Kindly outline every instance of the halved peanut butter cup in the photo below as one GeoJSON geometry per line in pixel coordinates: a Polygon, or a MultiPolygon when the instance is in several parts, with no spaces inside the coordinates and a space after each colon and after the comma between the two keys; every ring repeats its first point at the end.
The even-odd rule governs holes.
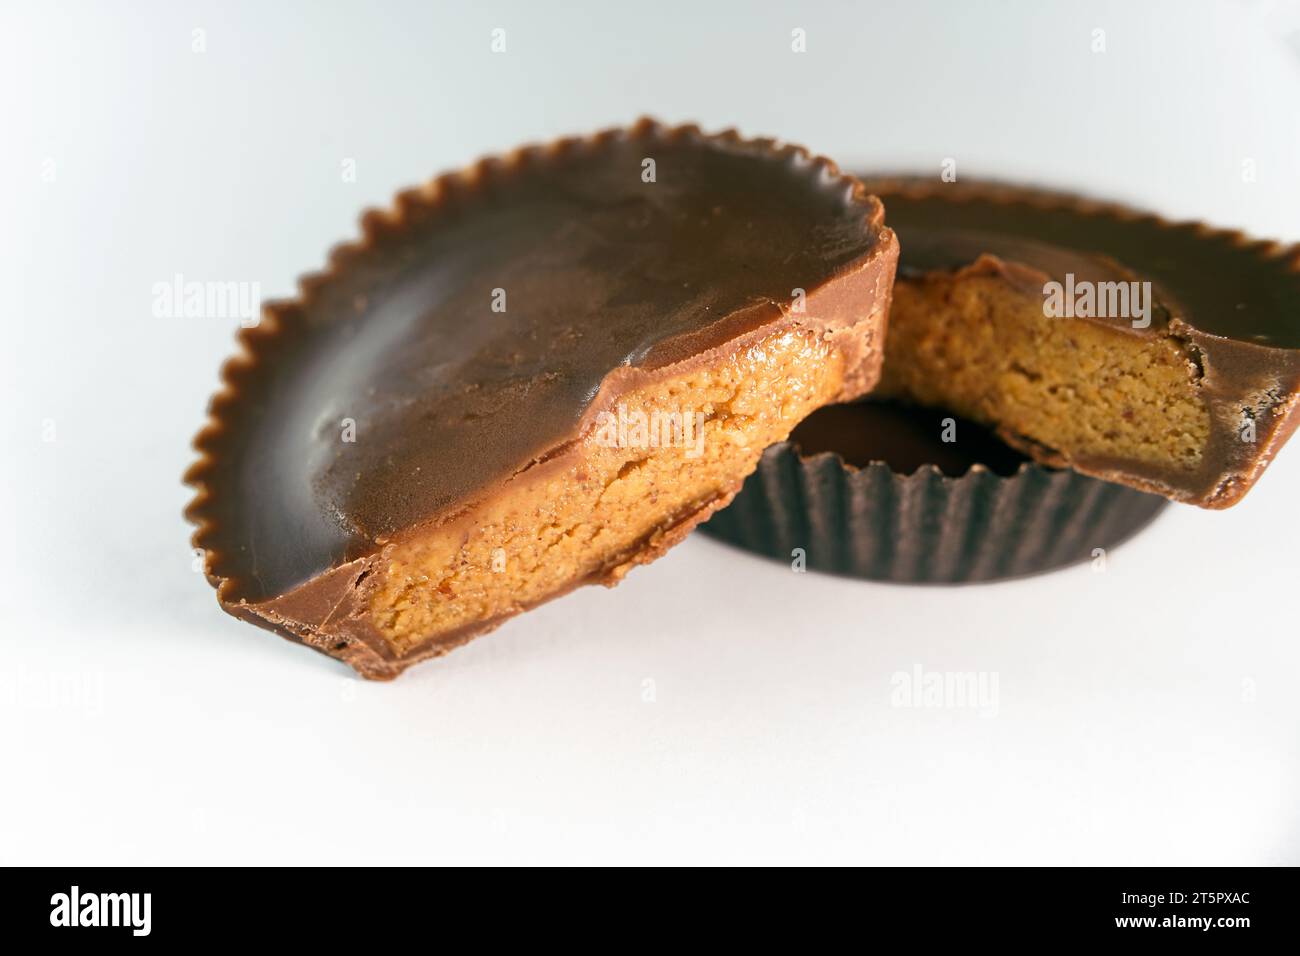
{"type": "Polygon", "coordinates": [[[347,662],[367,677],[390,678],[415,661],[439,655],[517,613],[587,582],[614,584],[635,564],[655,558],[732,497],[763,451],[819,405],[854,398],[875,385],[897,249],[878,202],[855,179],[797,147],[642,121],[634,127],[517,151],[398,195],[394,208],[364,215],[362,240],[336,248],[326,271],[303,279],[297,299],[267,306],[261,326],[244,331],[196,445],[202,456],[185,477],[199,491],[188,512],[223,608],[347,662]]]}
{"type": "Polygon", "coordinates": [[[1069,195],[992,183],[947,183],[913,177],[863,177],[869,189],[881,198],[903,248],[879,393],[956,412],[992,428],[1036,460],[1209,508],[1226,508],[1248,492],[1300,421],[1300,246],[1287,247],[1195,223],[1170,223],[1156,216],[1069,195]]]}

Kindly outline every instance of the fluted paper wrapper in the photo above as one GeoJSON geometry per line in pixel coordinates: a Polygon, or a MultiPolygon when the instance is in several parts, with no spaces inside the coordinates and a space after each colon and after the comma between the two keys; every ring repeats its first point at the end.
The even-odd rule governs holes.
{"type": "Polygon", "coordinates": [[[1063,470],[1025,463],[1013,475],[1001,476],[978,464],[959,477],[949,477],[930,464],[904,476],[879,462],[855,469],[829,451],[806,458],[788,441],[768,449],[732,504],[702,527],[707,534],[743,548],[789,563],[802,548],[809,569],[887,582],[952,584],[991,581],[1043,572],[1093,558],[1097,549],[1108,550],[1146,526],[1167,503],[1164,498],[1063,470]]]}

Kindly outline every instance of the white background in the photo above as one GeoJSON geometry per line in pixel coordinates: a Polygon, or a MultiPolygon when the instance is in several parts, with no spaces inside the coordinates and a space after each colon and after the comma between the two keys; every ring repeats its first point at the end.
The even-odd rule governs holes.
{"type": "Polygon", "coordinates": [[[933,169],[952,156],[960,174],[1038,181],[1294,241],[1300,232],[1300,3],[756,3],[520,4],[214,3],[6,4],[0,24],[0,287],[4,292],[0,391],[0,863],[457,862],[1300,863],[1300,648],[1291,598],[1297,589],[1300,449],[1289,450],[1242,505],[1221,514],[1174,507],[1097,573],[1086,566],[1015,583],[957,589],[891,587],[791,571],[697,536],[612,591],[586,588],[390,684],[365,684],[340,665],[223,615],[191,560],[180,477],[237,322],[153,317],[152,284],[173,278],[259,282],[265,297],[286,295],[334,242],[354,235],[357,213],[404,186],[522,142],[627,122],[643,113],[800,141],[853,167],[933,169]],[[890,675],[916,667],[997,674],[997,710],[892,708],[890,675]],[[507,53],[488,52],[492,28],[506,28],[507,53]],[[790,51],[793,28],[807,30],[807,53],[790,51]],[[1095,28],[1105,29],[1105,53],[1091,52],[1095,28]]]}

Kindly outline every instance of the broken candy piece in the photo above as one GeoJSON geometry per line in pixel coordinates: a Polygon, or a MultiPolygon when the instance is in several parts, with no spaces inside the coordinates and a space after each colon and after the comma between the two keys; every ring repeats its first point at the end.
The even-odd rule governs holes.
{"type": "Polygon", "coordinates": [[[1055,193],[986,183],[864,177],[869,190],[881,197],[903,249],[879,394],[952,410],[996,429],[1001,438],[1040,461],[1210,508],[1225,508],[1242,498],[1296,427],[1300,374],[1300,247],[1285,248],[1196,224],[1171,224],[1151,215],[1055,193]]]}
{"type": "Polygon", "coordinates": [[[587,582],[616,583],[630,567],[658,556],[733,495],[762,452],[817,406],[862,394],[875,383],[897,249],[878,202],[830,162],[794,147],[642,122],[633,128],[519,151],[400,195],[393,211],[366,214],[362,241],[336,250],[327,271],[304,280],[298,299],[268,307],[260,327],[242,333],[243,352],[228,364],[187,480],[199,490],[188,512],[224,609],[349,663],[366,677],[391,678],[414,662],[444,653],[520,612],[587,582]]]}

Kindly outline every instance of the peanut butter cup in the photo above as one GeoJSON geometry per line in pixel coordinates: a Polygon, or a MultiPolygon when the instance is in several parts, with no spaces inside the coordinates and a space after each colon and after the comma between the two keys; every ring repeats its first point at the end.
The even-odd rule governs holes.
{"type": "Polygon", "coordinates": [[[185,476],[198,492],[188,511],[221,605],[229,612],[348,662],[366,677],[390,678],[415,661],[439,655],[521,611],[585,583],[615,584],[633,565],[654,559],[732,497],[763,451],[819,405],[858,397],[876,383],[897,247],[877,201],[832,163],[792,146],[642,122],[634,127],[517,151],[398,195],[394,209],[364,215],[362,240],[337,248],[326,271],[304,279],[296,300],[267,305],[260,326],[241,332],[242,351],[226,365],[208,424],[195,440],[202,457],[185,476]]]}
{"type": "Polygon", "coordinates": [[[931,179],[866,177],[867,188],[881,198],[904,251],[890,321],[885,371],[877,394],[948,409],[994,428],[1003,439],[1039,461],[1210,508],[1228,507],[1245,494],[1296,427],[1300,372],[1300,247],[1286,248],[1197,224],[1167,222],[1155,216],[1057,193],[986,183],[944,183],[931,179]]]}

